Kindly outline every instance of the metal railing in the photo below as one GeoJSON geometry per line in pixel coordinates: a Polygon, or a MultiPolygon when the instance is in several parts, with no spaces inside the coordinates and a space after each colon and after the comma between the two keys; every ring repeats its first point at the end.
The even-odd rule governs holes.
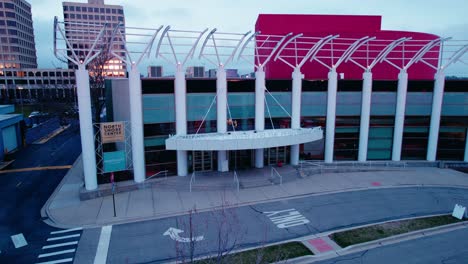
{"type": "Polygon", "coordinates": [[[234,171],[234,184],[236,184],[237,190],[237,192],[239,192],[240,186],[240,184],[237,173],[238,172],[234,171]]]}
{"type": "Polygon", "coordinates": [[[167,178],[167,176],[168,170],[164,170],[166,171],[160,171],[156,173],[145,179],[145,181],[157,176],[163,174],[164,172],[165,178],[166,180],[167,178]]]}
{"type": "Polygon", "coordinates": [[[273,167],[271,167],[271,178],[273,179],[275,176],[279,178],[280,180],[280,185],[282,185],[282,177],[277,170],[273,167]]]}
{"type": "Polygon", "coordinates": [[[189,185],[190,191],[191,193],[192,191],[192,185],[195,181],[196,180],[195,177],[195,170],[192,174],[190,181],[190,187],[189,185]]]}

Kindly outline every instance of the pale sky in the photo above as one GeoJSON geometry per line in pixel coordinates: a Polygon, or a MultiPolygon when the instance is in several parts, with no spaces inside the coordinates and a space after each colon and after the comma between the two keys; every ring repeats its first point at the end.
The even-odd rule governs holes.
{"type": "MultiPolygon", "coordinates": [[[[105,0],[106,4],[124,5],[127,26],[154,27],[170,25],[175,29],[202,30],[206,28],[216,28],[224,32],[245,32],[253,30],[257,16],[262,13],[284,14],[339,14],[382,15],[382,29],[425,32],[461,40],[468,40],[468,1],[462,0],[349,0],[204,0],[105,0]]],[[[53,44],[53,16],[58,16],[59,20],[63,20],[62,1],[56,0],[28,0],[32,6],[33,18],[39,67],[44,68],[60,66],[59,62],[55,59],[52,52],[53,44]]],[[[158,64],[158,61],[146,63],[158,64]]],[[[88,2],[82,0],[72,2],[88,2]]]]}

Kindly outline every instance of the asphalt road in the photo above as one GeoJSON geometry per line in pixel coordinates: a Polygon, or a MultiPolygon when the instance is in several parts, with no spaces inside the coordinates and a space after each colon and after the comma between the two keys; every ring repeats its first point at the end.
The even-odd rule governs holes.
{"type": "MultiPolygon", "coordinates": [[[[43,252],[42,247],[47,244],[46,240],[51,237],[50,233],[58,230],[47,225],[41,220],[40,210],[68,170],[48,170],[44,171],[36,171],[0,174],[0,221],[0,263],[32,263],[49,260],[53,257],[37,258],[43,252]],[[22,233],[28,245],[17,249],[13,245],[11,236],[22,233]]],[[[42,145],[30,145],[16,153],[12,169],[51,166],[72,165],[81,152],[79,129],[76,123],[71,127],[42,145]]],[[[61,243],[70,241],[62,238],[61,243]]]]}
{"type": "Polygon", "coordinates": [[[402,188],[400,189],[379,189],[308,197],[230,209],[195,214],[150,221],[117,225],[113,227],[107,261],[111,263],[157,263],[175,259],[187,255],[190,248],[187,243],[177,242],[168,235],[163,235],[170,227],[177,228],[184,232],[172,236],[184,238],[203,236],[203,240],[195,244],[195,255],[202,255],[217,253],[218,248],[227,249],[233,246],[242,248],[276,242],[342,228],[395,219],[451,212],[455,203],[468,204],[468,190],[448,188],[402,188]]]}
{"type": "Polygon", "coordinates": [[[427,237],[426,237],[391,245],[381,247],[320,262],[316,263],[325,264],[372,264],[376,263],[383,264],[390,264],[401,263],[410,264],[414,263],[429,264],[464,264],[468,263],[468,232],[467,228],[427,237]]]}

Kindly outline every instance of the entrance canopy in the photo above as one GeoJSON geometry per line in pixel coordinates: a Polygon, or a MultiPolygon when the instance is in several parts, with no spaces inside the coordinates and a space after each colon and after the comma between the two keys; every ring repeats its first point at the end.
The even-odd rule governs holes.
{"type": "Polygon", "coordinates": [[[259,149],[277,147],[282,146],[302,144],[319,140],[323,138],[323,132],[320,126],[315,128],[283,129],[274,129],[262,131],[234,131],[223,133],[212,133],[181,135],[176,135],[169,137],[166,141],[166,150],[184,150],[191,151],[195,150],[204,151],[230,150],[259,149]]]}

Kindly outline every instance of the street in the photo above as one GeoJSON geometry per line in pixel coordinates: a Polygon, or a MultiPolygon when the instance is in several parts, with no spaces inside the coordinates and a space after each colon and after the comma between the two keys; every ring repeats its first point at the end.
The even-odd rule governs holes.
{"type": "MultiPolygon", "coordinates": [[[[131,223],[113,226],[110,241],[107,259],[108,263],[158,263],[172,260],[186,254],[190,250],[189,243],[183,243],[184,238],[192,237],[203,238],[195,244],[195,255],[200,256],[208,254],[216,254],[218,249],[225,250],[232,248],[244,248],[282,241],[342,228],[395,219],[436,214],[448,213],[452,210],[455,203],[468,204],[468,191],[463,189],[443,188],[402,188],[398,189],[382,189],[354,192],[349,192],[319,196],[313,196],[302,198],[214,211],[150,221],[131,223]]],[[[93,260],[95,252],[89,252],[88,258],[93,260]]],[[[90,233],[97,233],[100,229],[90,229],[90,233]]],[[[86,260],[86,256],[79,256],[86,260]]]]}
{"type": "MultiPolygon", "coordinates": [[[[45,224],[41,218],[40,210],[66,173],[66,169],[59,170],[43,170],[0,174],[0,198],[2,206],[0,210],[0,263],[31,263],[47,261],[57,256],[42,255],[41,259],[37,257],[46,252],[41,248],[51,243],[46,240],[58,236],[50,233],[60,231],[45,224]],[[10,236],[22,234],[27,243],[25,247],[15,248],[10,236]]],[[[15,161],[10,169],[30,168],[65,165],[72,165],[81,152],[78,124],[74,123],[71,127],[42,145],[30,145],[14,154],[15,161]]],[[[66,239],[55,240],[61,243],[71,242],[66,239]]],[[[59,257],[66,257],[74,254],[66,254],[59,257]]],[[[81,230],[73,233],[80,234],[81,230]]]]}

